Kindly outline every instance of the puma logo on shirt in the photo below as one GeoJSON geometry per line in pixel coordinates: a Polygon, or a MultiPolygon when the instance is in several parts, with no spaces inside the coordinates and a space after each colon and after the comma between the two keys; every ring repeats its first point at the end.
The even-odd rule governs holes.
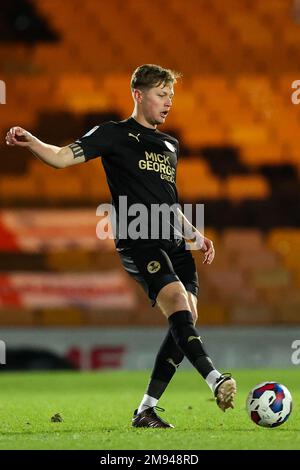
{"type": "Polygon", "coordinates": [[[140,133],[136,135],[132,134],[133,133],[128,133],[128,136],[131,137],[135,138],[138,142],[140,142],[139,139],[140,133]]]}

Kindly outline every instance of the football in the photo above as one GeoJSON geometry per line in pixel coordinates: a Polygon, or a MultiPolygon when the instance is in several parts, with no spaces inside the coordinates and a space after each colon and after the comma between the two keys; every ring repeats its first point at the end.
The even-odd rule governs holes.
{"type": "Polygon", "coordinates": [[[263,383],[256,385],[250,392],[247,398],[246,405],[247,411],[252,421],[256,424],[263,427],[276,427],[281,425],[286,422],[290,415],[292,410],[292,397],[288,389],[283,385],[276,382],[263,382],[263,383]]]}

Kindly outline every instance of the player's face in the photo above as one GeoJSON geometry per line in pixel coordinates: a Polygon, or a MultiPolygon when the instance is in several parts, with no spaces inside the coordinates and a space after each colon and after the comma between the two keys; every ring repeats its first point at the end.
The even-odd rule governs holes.
{"type": "Polygon", "coordinates": [[[148,89],[142,93],[143,97],[141,104],[143,113],[146,120],[150,123],[154,125],[159,125],[164,123],[170,109],[172,105],[172,99],[174,95],[173,84],[162,85],[148,89]]]}

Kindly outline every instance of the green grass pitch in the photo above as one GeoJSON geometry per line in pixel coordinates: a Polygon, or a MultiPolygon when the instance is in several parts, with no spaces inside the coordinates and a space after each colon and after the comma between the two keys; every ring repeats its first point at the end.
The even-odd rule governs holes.
{"type": "Polygon", "coordinates": [[[0,377],[0,414],[1,418],[0,439],[0,449],[96,449],[101,450],[124,449],[161,450],[242,449],[300,449],[300,408],[299,371],[295,370],[243,370],[233,371],[238,385],[238,392],[235,409],[222,413],[217,407],[206,384],[196,372],[188,370],[179,370],[159,403],[166,411],[162,416],[174,425],[176,429],[137,429],[131,427],[131,417],[142,396],[149,377],[149,371],[128,372],[124,371],[88,373],[64,372],[42,373],[2,373],[0,377]],[[293,398],[293,411],[288,421],[280,427],[272,429],[260,428],[250,421],[245,410],[245,400],[249,390],[255,385],[266,380],[274,380],[285,384],[291,391],[293,398]],[[57,413],[63,418],[63,422],[51,422],[51,417],[57,413]]]}

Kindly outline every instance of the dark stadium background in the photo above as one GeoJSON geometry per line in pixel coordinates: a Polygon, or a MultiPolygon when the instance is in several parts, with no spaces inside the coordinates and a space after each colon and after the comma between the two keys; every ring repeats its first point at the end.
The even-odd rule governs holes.
{"type": "Polygon", "coordinates": [[[184,75],[176,87],[173,108],[164,127],[166,131],[180,139],[181,147],[178,181],[181,203],[205,203],[205,234],[215,242],[216,258],[212,266],[203,266],[200,255],[195,252],[200,275],[199,326],[217,363],[225,367],[296,367],[298,355],[294,355],[300,336],[299,320],[300,302],[300,185],[300,106],[292,102],[293,82],[300,79],[300,2],[295,0],[126,0],[63,0],[2,0],[0,19],[0,78],[2,85],[0,112],[0,314],[1,338],[7,345],[7,362],[0,370],[49,368],[118,369],[149,369],[167,324],[157,308],[152,309],[145,295],[123,272],[112,241],[102,241],[96,238],[96,207],[110,198],[100,159],[62,170],[55,170],[41,163],[28,152],[5,146],[5,135],[10,126],[19,125],[46,142],[61,146],[72,142],[99,122],[128,118],[132,109],[129,81],[132,71],[142,63],[155,63],[181,71],[184,75]]]}

